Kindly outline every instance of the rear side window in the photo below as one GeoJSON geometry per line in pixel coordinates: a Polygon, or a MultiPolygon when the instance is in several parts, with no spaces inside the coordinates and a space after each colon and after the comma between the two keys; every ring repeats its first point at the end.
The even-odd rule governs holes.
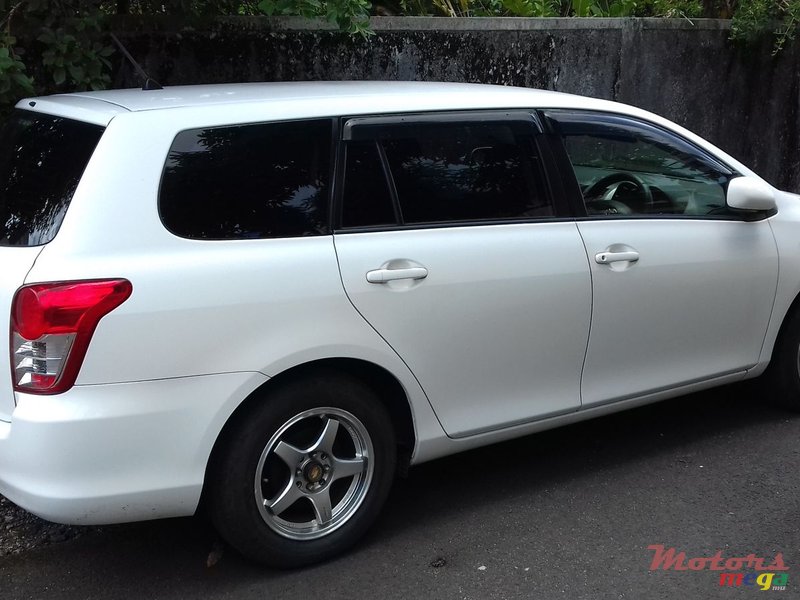
{"type": "Polygon", "coordinates": [[[324,234],[328,232],[328,186],[332,140],[332,125],[329,119],[188,130],[180,133],[172,143],[162,180],[159,203],[162,221],[171,232],[184,238],[214,240],[289,237],[324,234]]]}
{"type": "Polygon", "coordinates": [[[63,118],[27,111],[17,110],[0,130],[0,246],[35,246],[48,243],[56,236],[76,188],[104,130],[103,127],[63,118]]]}
{"type": "Polygon", "coordinates": [[[554,216],[553,208],[546,190],[531,124],[511,122],[464,122],[385,125],[366,135],[374,135],[373,139],[348,142],[342,218],[343,227],[383,225],[387,223],[412,224],[531,219],[554,216]],[[396,197],[396,219],[389,200],[391,193],[396,197]]]}

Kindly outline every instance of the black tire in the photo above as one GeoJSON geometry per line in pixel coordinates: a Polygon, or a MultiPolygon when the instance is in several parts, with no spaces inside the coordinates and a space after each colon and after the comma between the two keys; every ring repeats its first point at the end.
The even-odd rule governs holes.
{"type": "Polygon", "coordinates": [[[353,545],[367,530],[379,513],[393,482],[396,465],[395,435],[388,413],[372,389],[354,379],[332,372],[288,382],[271,391],[236,418],[212,464],[208,486],[211,517],[221,536],[244,556],[254,561],[277,568],[298,567],[335,557],[353,545]]]}
{"type": "Polygon", "coordinates": [[[793,411],[800,412],[800,311],[795,310],[787,319],[774,348],[772,359],[764,378],[769,398],[773,403],[793,411]]]}

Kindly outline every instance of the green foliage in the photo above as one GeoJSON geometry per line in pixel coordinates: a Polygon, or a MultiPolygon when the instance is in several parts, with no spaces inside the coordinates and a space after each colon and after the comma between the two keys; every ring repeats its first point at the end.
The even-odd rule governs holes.
{"type": "Polygon", "coordinates": [[[424,15],[433,14],[444,16],[510,16],[533,17],[643,17],[647,16],[686,18],[701,16],[702,11],[702,0],[468,0],[455,3],[451,0],[402,0],[400,6],[402,14],[424,15]]]}
{"type": "Polygon", "coordinates": [[[732,39],[744,42],[751,42],[762,38],[766,34],[772,34],[774,38],[773,54],[780,52],[789,41],[794,40],[800,19],[800,0],[751,0],[741,3],[733,18],[732,27],[732,39]]]}
{"type": "Polygon", "coordinates": [[[341,30],[366,37],[372,33],[369,27],[369,19],[371,4],[368,0],[261,0],[257,5],[257,9],[267,16],[280,15],[296,15],[310,18],[323,17],[336,24],[341,30]]]}
{"type": "Polygon", "coordinates": [[[52,84],[57,87],[77,90],[86,89],[96,90],[105,88],[110,82],[109,70],[111,65],[108,58],[113,52],[112,48],[85,36],[87,29],[100,33],[98,18],[90,16],[54,28],[44,24],[36,40],[45,46],[42,56],[42,65],[52,75],[52,84]]]}
{"type": "Polygon", "coordinates": [[[561,3],[557,1],[547,0],[516,0],[517,6],[513,5],[515,0],[508,0],[505,4],[508,9],[515,15],[522,16],[538,17],[561,16],[561,3]],[[527,6],[527,13],[525,10],[527,6]]]}
{"type": "Polygon", "coordinates": [[[12,36],[4,36],[0,42],[0,107],[12,105],[21,96],[34,94],[33,80],[26,72],[26,67],[13,48],[16,41],[12,36]]]}
{"type": "Polygon", "coordinates": [[[763,35],[764,25],[773,19],[774,6],[774,2],[767,0],[750,0],[741,10],[737,12],[736,18],[732,25],[732,34],[734,39],[745,40],[754,40],[763,35]]]}
{"type": "Polygon", "coordinates": [[[18,7],[9,7],[2,15],[0,38],[0,115],[6,106],[12,106],[20,96],[28,95],[34,92],[34,82],[27,72],[27,68],[22,59],[24,49],[16,47],[17,41],[15,37],[11,35],[10,24],[10,18],[18,7]]]}
{"type": "Polygon", "coordinates": [[[686,18],[701,16],[702,11],[702,5],[700,0],[572,0],[572,16],[595,17],[653,17],[686,18]]]}
{"type": "Polygon", "coordinates": [[[0,111],[20,95],[40,94],[64,91],[105,88],[110,82],[110,63],[108,59],[114,50],[104,42],[102,31],[105,15],[100,0],[87,0],[80,2],[61,0],[19,0],[9,6],[4,2],[0,7],[4,33],[0,41],[0,111]],[[11,33],[24,26],[26,37],[34,40],[26,49],[16,48],[17,40],[11,33]],[[37,56],[39,61],[33,64],[24,64],[28,56],[37,56]],[[30,72],[38,74],[35,79],[30,72]]]}

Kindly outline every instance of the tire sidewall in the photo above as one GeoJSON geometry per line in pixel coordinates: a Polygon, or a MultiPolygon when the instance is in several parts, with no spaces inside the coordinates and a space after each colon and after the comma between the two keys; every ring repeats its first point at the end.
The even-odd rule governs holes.
{"type": "Polygon", "coordinates": [[[221,535],[246,557],[275,567],[295,567],[327,559],[340,554],[362,536],[377,516],[389,492],[394,476],[396,457],[394,434],[387,412],[373,391],[368,387],[350,378],[334,374],[289,382],[271,391],[237,419],[213,471],[211,506],[213,519],[221,535]],[[349,412],[363,424],[372,441],[374,471],[365,497],[356,512],[337,529],[320,538],[298,541],[281,536],[265,522],[255,501],[254,482],[259,460],[270,438],[282,426],[299,413],[322,407],[335,407],[349,412]]]}
{"type": "Polygon", "coordinates": [[[767,373],[767,379],[769,386],[770,399],[779,405],[794,411],[800,411],[800,371],[798,365],[798,359],[800,355],[800,311],[795,311],[790,317],[774,349],[772,362],[767,373]]]}

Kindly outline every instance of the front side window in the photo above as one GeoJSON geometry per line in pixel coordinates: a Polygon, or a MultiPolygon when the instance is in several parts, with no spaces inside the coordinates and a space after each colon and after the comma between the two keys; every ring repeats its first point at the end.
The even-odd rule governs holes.
{"type": "Polygon", "coordinates": [[[560,133],[582,193],[587,215],[626,216],[646,216],[673,215],[699,217],[732,215],[725,202],[726,189],[733,172],[688,142],[655,126],[622,116],[588,113],[583,114],[563,111],[550,111],[547,115],[560,133]]]}
{"type": "Polygon", "coordinates": [[[16,110],[0,130],[0,246],[35,246],[48,243],[54,238],[63,220],[74,193],[86,167],[104,131],[103,127],[73,120],[24,110],[16,110]]]}
{"type": "Polygon", "coordinates": [[[529,219],[553,216],[553,207],[546,192],[531,123],[477,121],[465,123],[410,123],[383,125],[370,134],[370,139],[347,142],[342,222],[344,226],[382,225],[389,221],[412,225],[416,224],[529,219]],[[397,202],[393,211],[391,201],[397,202]]]}
{"type": "Polygon", "coordinates": [[[314,120],[199,129],[180,132],[175,139],[169,153],[162,180],[159,203],[162,221],[170,231],[181,237],[212,240],[274,238],[324,234],[328,232],[328,186],[332,140],[331,120],[314,120]]]}

